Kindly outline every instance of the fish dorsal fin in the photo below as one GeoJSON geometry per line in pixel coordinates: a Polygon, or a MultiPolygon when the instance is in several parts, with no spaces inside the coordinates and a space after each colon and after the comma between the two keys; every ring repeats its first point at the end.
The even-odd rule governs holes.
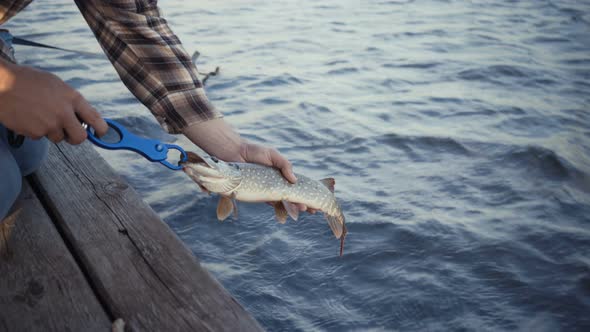
{"type": "Polygon", "coordinates": [[[297,221],[299,212],[299,210],[295,204],[283,200],[282,202],[284,207],[288,214],[293,220],[297,221]]]}
{"type": "Polygon", "coordinates": [[[220,199],[217,208],[217,217],[219,221],[223,221],[228,217],[229,217],[234,209],[234,205],[232,201],[229,197],[224,196],[220,196],[220,199]]]}
{"type": "Polygon", "coordinates": [[[326,179],[321,179],[320,182],[325,186],[333,193],[334,193],[335,181],[335,179],[333,178],[324,178],[326,179]]]}
{"type": "Polygon", "coordinates": [[[273,204],[275,211],[276,219],[282,224],[283,224],[287,221],[288,215],[288,213],[285,208],[282,202],[276,202],[273,204]]]}

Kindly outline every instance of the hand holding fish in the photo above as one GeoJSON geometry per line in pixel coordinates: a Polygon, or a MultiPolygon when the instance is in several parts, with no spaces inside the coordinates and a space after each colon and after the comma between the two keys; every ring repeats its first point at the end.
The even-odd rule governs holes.
{"type": "MultiPolygon", "coordinates": [[[[285,179],[292,183],[296,183],[297,179],[293,172],[291,163],[275,149],[251,143],[241,138],[239,134],[226,122],[222,119],[214,119],[208,121],[189,126],[183,132],[190,140],[210,155],[225,161],[230,162],[250,163],[263,165],[273,167],[280,170],[285,179]]],[[[316,212],[314,208],[308,208],[305,204],[295,203],[296,208],[301,211],[316,212]]]]}

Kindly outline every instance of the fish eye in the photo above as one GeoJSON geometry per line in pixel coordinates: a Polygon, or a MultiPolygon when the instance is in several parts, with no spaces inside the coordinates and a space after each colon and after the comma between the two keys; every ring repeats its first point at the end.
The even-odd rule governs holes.
{"type": "Polygon", "coordinates": [[[215,157],[211,156],[211,158],[210,156],[211,160],[215,162],[216,163],[218,163],[218,159],[215,157]]]}

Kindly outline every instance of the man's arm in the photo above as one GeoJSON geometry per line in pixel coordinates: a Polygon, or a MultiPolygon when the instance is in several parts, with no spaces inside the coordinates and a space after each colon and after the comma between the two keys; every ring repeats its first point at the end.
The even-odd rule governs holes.
{"type": "Polygon", "coordinates": [[[38,139],[46,136],[55,143],[65,139],[72,144],[78,144],[86,140],[86,132],[82,127],[78,118],[95,128],[97,135],[103,135],[108,129],[107,125],[96,110],[90,106],[80,93],[69,86],[55,75],[28,67],[15,64],[0,57],[0,124],[17,133],[34,139],[38,139]]]}
{"type": "MultiPolygon", "coordinates": [[[[68,85],[55,75],[25,66],[18,66],[14,58],[10,42],[5,42],[5,38],[0,38],[0,124],[16,133],[35,139],[47,137],[52,141],[57,143],[65,139],[72,144],[78,144],[86,140],[86,132],[80,124],[81,120],[92,126],[98,136],[102,136],[108,130],[108,126],[95,109],[89,105],[82,95],[68,85]]],[[[30,1],[0,1],[0,24],[5,22],[29,4],[30,1]]]]}
{"type": "Polygon", "coordinates": [[[171,133],[181,133],[188,126],[223,116],[208,101],[194,65],[175,34],[171,31],[165,19],[161,17],[156,1],[140,0],[118,0],[114,1],[94,0],[75,0],[82,14],[123,82],[128,88],[153,114],[164,129],[171,133]]]}
{"type": "Polygon", "coordinates": [[[210,154],[227,161],[237,161],[257,163],[279,168],[287,179],[292,182],[296,181],[291,165],[277,150],[244,141],[234,129],[222,119],[222,114],[213,108],[206,96],[195,66],[178,39],[168,26],[166,21],[161,15],[156,1],[140,0],[123,0],[113,1],[91,0],[75,0],[81,12],[124,83],[129,89],[143,104],[147,106],[165,130],[171,133],[183,133],[194,143],[210,154]]]}
{"type": "MultiPolygon", "coordinates": [[[[237,162],[248,162],[271,166],[280,169],[284,177],[294,184],[297,180],[292,170],[291,163],[275,149],[251,143],[245,140],[240,138],[239,134],[226,122],[221,118],[212,120],[202,123],[198,123],[185,128],[184,133],[191,141],[198,142],[199,147],[211,154],[211,151],[215,151],[214,155],[223,160],[237,162]]],[[[300,209],[305,210],[302,205],[300,209]]]]}

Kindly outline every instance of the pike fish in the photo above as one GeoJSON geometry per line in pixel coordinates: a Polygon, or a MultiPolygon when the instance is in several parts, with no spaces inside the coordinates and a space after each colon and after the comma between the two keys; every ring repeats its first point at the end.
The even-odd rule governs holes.
{"type": "Polygon", "coordinates": [[[281,223],[285,223],[288,216],[297,221],[299,210],[294,203],[302,203],[310,208],[322,211],[327,220],[328,224],[336,238],[340,239],[340,255],[342,257],[345,237],[347,233],[344,216],[334,194],[334,188],[335,182],[333,178],[328,178],[317,181],[296,173],[298,180],[294,185],[287,181],[276,168],[248,163],[229,163],[207,155],[200,156],[192,152],[187,152],[188,160],[182,163],[183,171],[204,190],[221,195],[217,209],[217,217],[221,222],[233,213],[237,219],[237,209],[236,200],[248,202],[270,202],[274,207],[277,220],[281,223]]]}

